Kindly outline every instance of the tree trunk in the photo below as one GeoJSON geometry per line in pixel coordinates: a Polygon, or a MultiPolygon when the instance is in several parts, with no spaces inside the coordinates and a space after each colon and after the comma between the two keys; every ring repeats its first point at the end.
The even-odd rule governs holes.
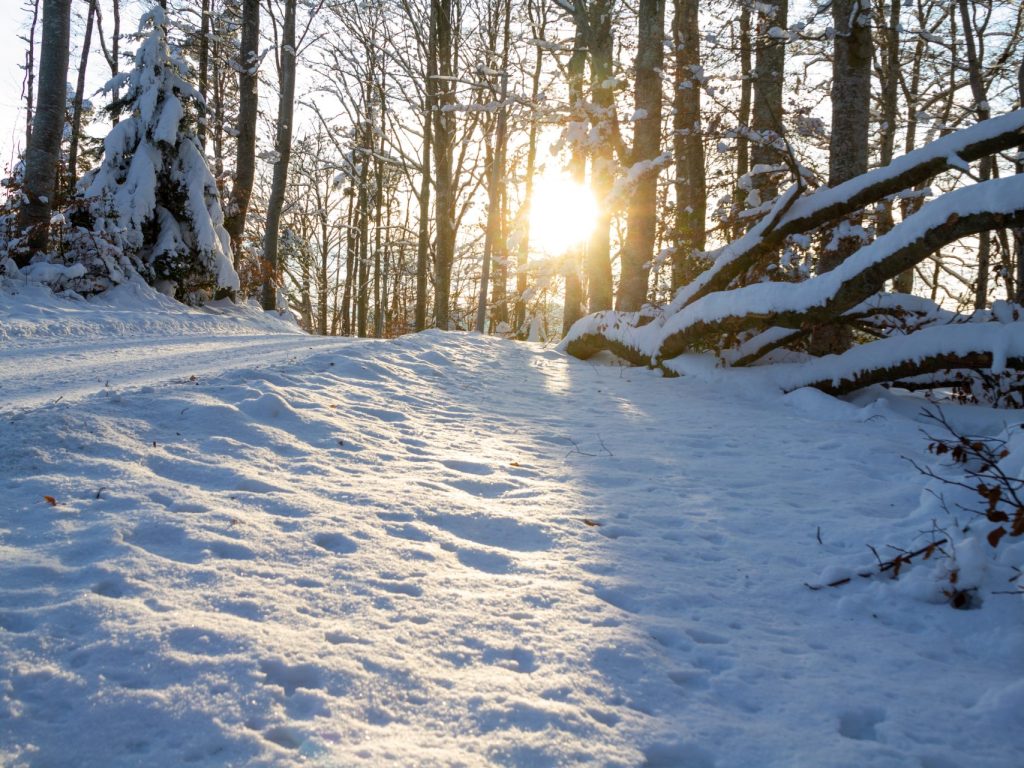
{"type": "MultiPolygon", "coordinates": [[[[979,122],[989,119],[991,115],[982,72],[982,64],[979,57],[975,40],[975,28],[970,14],[967,0],[958,0],[958,4],[966,49],[969,81],[976,114],[979,122]]],[[[975,309],[984,309],[988,303],[988,289],[991,254],[991,233],[987,231],[979,233],[978,244],[978,272],[975,296],[975,309]]],[[[979,181],[986,181],[994,178],[994,159],[986,156],[979,164],[979,181]]]]}
{"type": "MultiPolygon", "coordinates": [[[[1024,228],[1014,228],[1017,295],[1015,301],[1019,304],[1024,304],[1024,228]]],[[[1018,107],[1024,110],[1024,61],[1023,59],[1018,72],[1018,107]]],[[[1024,174],[1024,140],[1017,148],[1016,174],[1024,174]]]]}
{"type": "Polygon", "coordinates": [[[255,170],[256,126],[258,115],[258,78],[260,5],[259,0],[242,0],[241,40],[238,65],[239,107],[237,127],[236,166],[228,214],[225,218],[225,227],[230,236],[236,271],[239,267],[241,242],[252,192],[255,170]]]}
{"type": "Polygon", "coordinates": [[[455,105],[454,86],[450,79],[454,72],[453,51],[453,0],[432,0],[432,18],[435,22],[436,64],[435,70],[438,75],[434,116],[434,155],[436,202],[435,290],[434,303],[435,325],[444,331],[449,328],[451,276],[455,250],[455,218],[456,196],[453,173],[453,161],[455,122],[453,113],[445,108],[455,105]]]}
{"type": "Polygon", "coordinates": [[[424,85],[423,138],[422,148],[417,251],[416,296],[414,326],[416,331],[425,330],[427,323],[427,296],[430,241],[429,218],[430,213],[432,132],[434,100],[436,85],[434,77],[436,73],[436,7],[432,3],[430,13],[426,68],[426,80],[424,85]]]}
{"type": "MultiPolygon", "coordinates": [[[[661,71],[663,65],[665,0],[640,0],[638,11],[638,45],[635,66],[634,107],[639,116],[634,121],[634,137],[630,161],[634,165],[655,160],[660,154],[662,104],[661,71]]],[[[658,171],[656,167],[642,174],[633,189],[627,213],[627,231],[621,257],[621,271],[617,305],[618,311],[636,311],[647,301],[649,276],[657,229],[657,193],[658,171]]]]}
{"type": "Polygon", "coordinates": [[[73,105],[71,130],[67,169],[66,195],[70,198],[74,191],[77,178],[77,164],[80,139],[82,112],[84,97],[86,75],[96,8],[96,0],[89,0],[86,25],[78,71],[76,87],[73,105]]]}
{"type": "MultiPolygon", "coordinates": [[[[739,186],[740,180],[746,176],[750,169],[749,140],[748,131],[750,130],[753,78],[751,28],[751,10],[745,2],[742,6],[739,21],[740,36],[739,41],[740,63],[740,100],[738,117],[739,133],[737,140],[736,177],[737,185],[734,192],[733,213],[734,217],[742,210],[746,194],[739,186]]],[[[736,217],[733,228],[733,238],[740,237],[744,228],[736,217]]],[[[678,287],[674,282],[673,287],[678,287]]]]}
{"type": "MultiPolygon", "coordinates": [[[[676,195],[675,226],[673,234],[672,292],[693,280],[700,271],[693,253],[704,250],[706,238],[706,200],[705,155],[701,124],[700,33],[698,18],[699,0],[675,0],[675,12],[673,22],[673,44],[675,52],[673,147],[675,158],[675,185],[676,195]]],[[[741,103],[741,127],[749,117],[750,81],[744,74],[741,99],[746,98],[746,107],[741,103]]],[[[738,170],[747,173],[747,139],[741,134],[743,153],[738,155],[738,170]]],[[[745,6],[742,12],[747,18],[745,67],[749,68],[749,11],[745,6]]]]}
{"type": "MultiPolygon", "coordinates": [[[[785,78],[785,43],[782,39],[768,33],[772,30],[786,30],[788,22],[788,0],[770,0],[758,7],[763,9],[759,22],[753,79],[753,112],[751,129],[759,136],[753,143],[751,158],[754,168],[778,164],[782,156],[775,145],[784,134],[783,86],[785,78]]],[[[757,173],[752,181],[758,193],[758,204],[776,198],[777,186],[771,181],[769,174],[757,173]]]]}
{"type": "Polygon", "coordinates": [[[25,148],[30,145],[34,115],[35,77],[35,43],[39,14],[39,0],[33,0],[32,7],[32,14],[28,36],[25,40],[28,46],[25,53],[23,93],[26,103],[25,148]]]}
{"type": "MultiPolygon", "coordinates": [[[[873,50],[869,0],[831,0],[835,34],[831,96],[832,108],[832,126],[829,153],[829,186],[834,187],[867,172],[873,50]]],[[[818,260],[818,273],[830,272],[863,245],[862,232],[863,213],[858,209],[839,226],[852,230],[848,237],[833,231],[818,260]]],[[[848,326],[833,326],[823,329],[814,335],[811,346],[812,352],[819,354],[840,353],[853,342],[848,326]]]]}
{"type": "MultiPolygon", "coordinates": [[[[530,217],[533,194],[534,175],[536,169],[538,128],[537,101],[540,91],[540,79],[543,68],[543,54],[541,48],[537,46],[531,80],[531,110],[527,149],[525,185],[520,221],[520,236],[518,242],[516,278],[516,296],[513,315],[513,329],[518,338],[524,338],[524,330],[526,323],[526,306],[524,297],[528,286],[527,278],[530,238],[530,217]]],[[[529,6],[532,21],[532,15],[536,10],[542,17],[534,22],[534,34],[537,39],[544,39],[546,20],[535,3],[531,2],[529,6]]]]}
{"type": "Polygon", "coordinates": [[[593,193],[598,202],[599,209],[594,230],[587,247],[587,271],[589,294],[589,312],[611,309],[613,301],[613,293],[610,248],[611,215],[608,198],[613,185],[615,174],[612,139],[615,127],[615,101],[612,83],[614,61],[612,15],[615,0],[591,0],[587,22],[589,31],[587,43],[590,54],[592,97],[595,115],[595,128],[599,138],[591,152],[593,193]]]}
{"type": "Polygon", "coordinates": [[[372,152],[372,128],[368,120],[364,119],[360,124],[361,139],[359,156],[361,168],[357,201],[357,214],[358,251],[356,275],[356,332],[358,337],[365,338],[368,334],[369,292],[370,273],[369,260],[369,169],[372,152]]]}
{"type": "MultiPolygon", "coordinates": [[[[111,32],[111,43],[109,49],[106,44],[106,40],[102,27],[102,5],[96,4],[96,23],[101,49],[109,67],[112,78],[118,76],[120,63],[120,0],[111,0],[111,5],[113,20],[113,28],[111,32]]],[[[114,88],[111,93],[111,100],[115,103],[119,101],[119,88],[114,88]]],[[[111,119],[115,126],[119,120],[119,115],[115,112],[111,119]]]]}
{"type": "Polygon", "coordinates": [[[275,147],[276,155],[271,188],[267,209],[266,229],[264,239],[264,257],[269,275],[262,289],[262,305],[265,310],[277,309],[277,293],[279,269],[278,258],[279,230],[286,189],[291,148],[296,66],[296,0],[285,0],[285,11],[280,50],[280,92],[275,147]]]}
{"type": "MultiPolygon", "coordinates": [[[[583,314],[583,294],[581,281],[580,268],[585,259],[587,244],[574,245],[573,252],[566,255],[565,278],[565,295],[563,307],[562,331],[564,335],[583,314]]],[[[567,69],[570,109],[577,113],[582,110],[584,68],[586,61],[585,36],[577,24],[573,54],[568,63],[567,69]]],[[[578,143],[574,143],[570,162],[570,171],[574,180],[580,184],[584,183],[586,170],[586,150],[578,143]]],[[[583,115],[576,114],[579,120],[583,115]]]]}
{"type": "MultiPolygon", "coordinates": [[[[353,335],[352,311],[353,295],[353,285],[356,278],[355,265],[357,246],[354,212],[355,202],[355,190],[351,188],[347,192],[349,200],[346,222],[346,274],[341,303],[341,333],[344,337],[353,335]]],[[[351,183],[355,184],[354,178],[351,183]]]]}
{"type": "Polygon", "coordinates": [[[478,333],[485,332],[487,324],[487,298],[493,253],[502,251],[501,243],[504,234],[501,220],[502,204],[505,182],[505,150],[507,142],[507,115],[508,75],[507,71],[510,34],[510,22],[511,10],[509,0],[505,0],[503,11],[503,46],[500,64],[499,110],[497,115],[491,166],[487,175],[488,185],[488,205],[479,299],[475,328],[478,333]]]}
{"type": "Polygon", "coordinates": [[[201,15],[198,70],[198,87],[203,99],[199,107],[199,116],[197,135],[201,149],[205,152],[208,129],[208,113],[207,104],[209,88],[210,30],[211,13],[210,0],[202,0],[200,11],[201,15]]]}
{"type": "Polygon", "coordinates": [[[57,177],[60,158],[60,145],[65,121],[66,87],[69,59],[71,0],[43,0],[43,26],[39,72],[39,92],[32,127],[24,162],[23,202],[19,212],[18,225],[27,235],[24,248],[17,252],[15,259],[18,266],[27,266],[33,254],[47,250],[52,201],[57,190],[57,177]]]}

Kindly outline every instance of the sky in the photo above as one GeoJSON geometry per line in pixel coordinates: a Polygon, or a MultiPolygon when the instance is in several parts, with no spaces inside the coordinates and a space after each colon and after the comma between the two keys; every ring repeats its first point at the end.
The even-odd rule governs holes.
{"type": "Polygon", "coordinates": [[[20,68],[24,60],[24,44],[19,38],[28,14],[24,13],[19,0],[0,0],[0,84],[0,158],[5,169],[10,164],[15,146],[20,147],[24,134],[24,106],[21,96],[23,72],[20,68]]]}

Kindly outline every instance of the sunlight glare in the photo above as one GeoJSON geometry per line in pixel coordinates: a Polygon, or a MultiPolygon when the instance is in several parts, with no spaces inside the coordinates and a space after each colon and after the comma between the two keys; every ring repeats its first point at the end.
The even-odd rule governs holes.
{"type": "Polygon", "coordinates": [[[590,189],[564,176],[543,176],[538,179],[533,195],[530,214],[530,233],[531,251],[542,256],[561,256],[573,246],[585,241],[593,230],[597,215],[597,204],[590,189]]]}

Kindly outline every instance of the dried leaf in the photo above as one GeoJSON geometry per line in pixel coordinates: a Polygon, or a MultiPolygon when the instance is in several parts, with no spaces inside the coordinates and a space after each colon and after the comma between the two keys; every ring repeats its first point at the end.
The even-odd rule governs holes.
{"type": "Polygon", "coordinates": [[[53,496],[48,495],[44,495],[43,498],[50,506],[57,506],[58,502],[53,496]]]}
{"type": "Polygon", "coordinates": [[[892,562],[892,578],[897,579],[901,569],[904,562],[903,556],[897,556],[892,562]]]}
{"type": "Polygon", "coordinates": [[[582,521],[585,525],[593,527],[599,527],[603,524],[588,518],[583,518],[582,521]]]}
{"type": "Polygon", "coordinates": [[[1007,532],[1003,525],[993,530],[987,535],[987,542],[993,547],[997,547],[1000,540],[1007,532]]]}

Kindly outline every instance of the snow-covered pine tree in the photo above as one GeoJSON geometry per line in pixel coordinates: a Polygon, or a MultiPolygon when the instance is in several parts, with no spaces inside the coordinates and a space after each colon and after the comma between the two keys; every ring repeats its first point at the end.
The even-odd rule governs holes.
{"type": "MultiPolygon", "coordinates": [[[[119,88],[123,95],[111,108],[122,116],[103,142],[103,161],[83,178],[78,187],[90,214],[94,233],[114,242],[123,253],[122,265],[127,264],[160,291],[191,304],[238,290],[239,281],[230,256],[230,245],[216,183],[200,149],[196,133],[197,108],[203,97],[184,78],[187,64],[168,46],[165,12],[156,5],[141,17],[139,31],[141,41],[132,71],[118,75],[105,86],[107,93],[119,88]]],[[[109,269],[110,281],[116,283],[128,277],[109,269]]]]}

